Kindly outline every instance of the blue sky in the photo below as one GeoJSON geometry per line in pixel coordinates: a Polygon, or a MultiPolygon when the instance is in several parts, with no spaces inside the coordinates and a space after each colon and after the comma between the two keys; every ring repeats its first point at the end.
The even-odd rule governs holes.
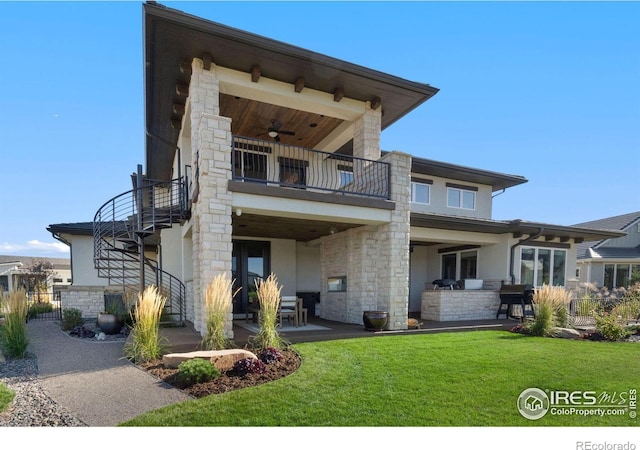
{"type": "MultiPolygon", "coordinates": [[[[640,164],[640,2],[621,2],[163,2],[182,11],[411,80],[428,83],[440,89],[440,93],[383,132],[382,149],[403,151],[417,156],[526,177],[530,182],[506,191],[494,199],[493,219],[520,219],[567,225],[640,210],[635,181],[640,164]]],[[[142,31],[142,2],[0,2],[0,84],[3,88],[0,112],[3,194],[0,201],[0,253],[30,256],[67,256],[67,248],[53,239],[45,228],[52,223],[91,221],[97,209],[109,199],[132,188],[129,176],[144,159],[142,31]]]]}

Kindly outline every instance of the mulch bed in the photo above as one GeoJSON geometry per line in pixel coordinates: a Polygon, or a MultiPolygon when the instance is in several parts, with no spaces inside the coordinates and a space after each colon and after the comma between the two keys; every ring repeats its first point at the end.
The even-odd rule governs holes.
{"type": "Polygon", "coordinates": [[[177,378],[178,369],[166,367],[162,364],[162,361],[155,361],[138,365],[143,369],[155,377],[173,386],[194,397],[199,398],[213,394],[218,394],[248,387],[255,386],[282,378],[296,371],[300,366],[301,361],[299,355],[292,350],[280,350],[282,358],[278,361],[266,365],[265,372],[261,374],[248,374],[240,376],[232,369],[221,373],[221,376],[208,382],[198,383],[191,386],[184,386],[177,378]]]}

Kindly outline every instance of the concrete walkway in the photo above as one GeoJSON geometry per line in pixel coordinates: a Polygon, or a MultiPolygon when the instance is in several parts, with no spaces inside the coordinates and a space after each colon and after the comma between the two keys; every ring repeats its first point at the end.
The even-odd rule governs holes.
{"type": "Polygon", "coordinates": [[[190,399],[187,395],[165,383],[158,380],[123,358],[124,342],[102,342],[71,337],[62,331],[57,321],[32,321],[27,324],[27,331],[30,342],[29,350],[37,356],[40,382],[43,389],[52,399],[78,419],[90,426],[107,427],[114,426],[148,411],[190,399]]]}

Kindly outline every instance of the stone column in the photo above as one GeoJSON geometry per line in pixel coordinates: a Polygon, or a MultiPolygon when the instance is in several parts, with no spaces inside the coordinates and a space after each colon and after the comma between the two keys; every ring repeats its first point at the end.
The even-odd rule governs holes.
{"type": "MultiPolygon", "coordinates": [[[[219,86],[214,67],[209,71],[203,70],[202,60],[194,59],[192,66],[193,71],[190,85],[192,161],[197,164],[199,193],[197,201],[192,205],[192,232],[194,275],[193,288],[194,316],[193,321],[195,329],[204,334],[206,322],[204,306],[204,295],[207,286],[218,273],[225,272],[231,277],[232,263],[232,245],[231,204],[232,196],[228,189],[228,182],[232,177],[231,156],[232,146],[231,119],[219,115],[219,86]]],[[[230,307],[225,326],[227,338],[233,338],[232,323],[233,315],[230,307]]]]}
{"type": "Polygon", "coordinates": [[[378,160],[381,154],[380,149],[381,117],[381,107],[375,110],[371,109],[369,101],[365,106],[365,110],[362,116],[355,121],[353,145],[353,156],[371,160],[378,160]]]}
{"type": "Polygon", "coordinates": [[[407,329],[409,290],[409,251],[410,229],[410,184],[411,156],[400,152],[393,152],[384,156],[381,160],[391,163],[391,200],[395,202],[396,207],[392,212],[391,222],[379,226],[377,230],[380,262],[377,268],[378,276],[377,290],[378,294],[378,310],[385,310],[389,312],[389,320],[386,329],[395,330],[407,329]]]}

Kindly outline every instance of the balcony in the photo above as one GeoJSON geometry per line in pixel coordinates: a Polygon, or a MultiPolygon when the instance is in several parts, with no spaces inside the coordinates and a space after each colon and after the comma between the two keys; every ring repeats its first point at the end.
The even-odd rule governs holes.
{"type": "Polygon", "coordinates": [[[302,190],[309,192],[342,194],[342,195],[386,200],[390,199],[390,163],[363,159],[347,155],[337,154],[268,141],[238,136],[234,136],[232,158],[233,180],[239,182],[254,183],[291,189],[302,190]]]}

